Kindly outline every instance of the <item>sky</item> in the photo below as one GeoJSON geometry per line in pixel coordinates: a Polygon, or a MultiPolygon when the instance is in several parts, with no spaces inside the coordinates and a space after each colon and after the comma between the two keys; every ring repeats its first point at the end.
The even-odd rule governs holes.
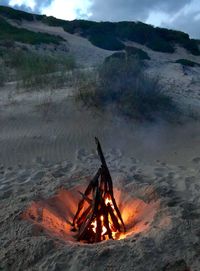
{"type": "Polygon", "coordinates": [[[67,20],[80,19],[84,19],[100,21],[140,21],[151,24],[155,26],[168,27],[166,28],[181,30],[189,34],[192,38],[196,38],[200,39],[200,0],[105,0],[31,0],[0,0],[0,5],[5,5],[31,12],[44,14],[67,20]]]}

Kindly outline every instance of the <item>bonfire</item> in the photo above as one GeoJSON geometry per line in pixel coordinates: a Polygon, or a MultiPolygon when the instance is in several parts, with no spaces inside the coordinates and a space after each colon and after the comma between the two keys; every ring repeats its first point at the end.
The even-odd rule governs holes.
{"type": "Polygon", "coordinates": [[[72,230],[77,232],[76,238],[80,241],[85,241],[89,243],[102,242],[100,241],[111,239],[116,239],[119,234],[126,231],[124,223],[121,214],[117,205],[115,199],[113,191],[113,184],[111,176],[103,154],[101,146],[99,140],[95,138],[98,153],[101,162],[101,166],[94,177],[90,182],[84,193],[79,192],[83,198],[79,201],[77,210],[72,223],[73,227],[72,230]]]}

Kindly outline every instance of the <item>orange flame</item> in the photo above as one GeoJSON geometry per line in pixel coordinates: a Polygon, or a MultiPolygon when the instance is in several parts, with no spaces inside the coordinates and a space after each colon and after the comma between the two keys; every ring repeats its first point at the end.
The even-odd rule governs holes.
{"type": "MultiPolygon", "coordinates": [[[[107,230],[104,223],[105,223],[104,218],[103,214],[102,216],[101,214],[100,218],[102,226],[101,233],[102,240],[107,238],[105,237],[107,236],[103,236],[107,233],[107,230]]],[[[113,239],[115,239],[116,235],[116,230],[112,222],[112,218],[111,220],[110,214],[108,217],[108,221],[109,227],[111,230],[113,239]]],[[[106,196],[105,201],[105,205],[110,205],[114,212],[114,206],[112,200],[108,197],[110,196],[106,196]]],[[[97,231],[97,220],[96,217],[92,223],[91,222],[93,232],[96,233],[97,231]]]]}
{"type": "MultiPolygon", "coordinates": [[[[58,237],[62,240],[71,241],[75,241],[73,232],[71,232],[71,222],[73,221],[73,217],[76,210],[79,199],[78,191],[84,191],[83,185],[70,190],[62,189],[54,196],[45,200],[41,200],[37,202],[33,202],[22,214],[22,218],[31,221],[35,225],[42,227],[48,234],[58,237]]],[[[159,201],[147,203],[140,199],[131,197],[129,193],[122,190],[114,189],[114,193],[117,205],[118,205],[127,230],[126,233],[121,233],[115,232],[110,216],[109,219],[109,224],[112,231],[113,239],[119,240],[127,237],[147,230],[149,227],[159,207],[159,201]]],[[[101,235],[104,236],[107,230],[104,226],[104,216],[100,217],[102,224],[102,231],[101,235]]],[[[112,201],[106,197],[105,202],[106,205],[110,204],[113,209],[112,201]]],[[[97,228],[96,218],[93,222],[93,231],[95,232],[97,228]]]]}

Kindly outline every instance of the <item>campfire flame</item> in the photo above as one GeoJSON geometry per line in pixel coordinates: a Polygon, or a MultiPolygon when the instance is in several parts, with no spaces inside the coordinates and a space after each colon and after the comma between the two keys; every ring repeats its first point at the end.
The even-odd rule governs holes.
{"type": "MultiPolygon", "coordinates": [[[[99,226],[101,230],[99,240],[100,241],[111,239],[117,239],[117,232],[119,236],[120,231],[121,232],[117,226],[121,224],[120,223],[119,219],[117,219],[117,215],[115,211],[114,206],[111,199],[110,200],[109,196],[106,196],[104,200],[105,202],[105,207],[106,205],[109,210],[111,207],[112,211],[112,214],[115,220],[116,219],[118,220],[114,223],[118,225],[116,226],[115,226],[111,216],[112,215],[108,214],[107,219],[108,219],[108,223],[106,223],[106,219],[104,215],[99,215],[99,217],[94,219],[91,223],[89,230],[89,232],[91,227],[92,233],[90,232],[91,237],[95,238],[95,236],[98,232],[98,223],[99,223],[100,223],[100,226],[99,226]],[[108,228],[110,231],[110,237],[109,235],[108,228]],[[98,221],[98,219],[99,219],[99,222],[98,221]],[[106,226],[107,224],[107,228],[106,226]]],[[[90,241],[92,242],[91,239],[90,241]]],[[[100,211],[99,209],[98,211],[100,211]]]]}
{"type": "Polygon", "coordinates": [[[98,139],[97,141],[97,148],[102,164],[100,168],[85,190],[82,185],[69,190],[64,189],[60,189],[56,195],[45,200],[42,199],[31,204],[22,214],[22,218],[31,221],[36,226],[37,232],[44,231],[51,235],[55,236],[62,240],[69,241],[76,241],[91,243],[99,242],[110,239],[119,240],[138,233],[148,230],[151,223],[159,207],[159,201],[155,201],[147,203],[140,199],[136,198],[130,194],[131,188],[129,184],[128,192],[123,189],[113,189],[112,180],[108,169],[98,139]]]}
{"type": "Polygon", "coordinates": [[[80,241],[85,241],[89,243],[99,242],[110,239],[115,239],[117,233],[125,232],[126,231],[124,223],[121,214],[117,205],[115,199],[113,191],[113,185],[111,176],[109,171],[102,151],[101,146],[97,138],[96,137],[97,149],[98,153],[102,164],[93,179],[91,180],[84,193],[80,193],[82,197],[78,205],[77,211],[75,214],[73,221],[73,231],[77,231],[77,239],[80,241]]]}
{"type": "MultiPolygon", "coordinates": [[[[67,190],[63,188],[57,191],[56,195],[46,199],[41,199],[41,200],[32,202],[24,211],[22,215],[22,218],[33,223],[33,234],[39,235],[44,232],[53,238],[54,236],[62,241],[66,241],[77,242],[76,233],[71,231],[72,226],[71,222],[76,211],[77,205],[80,199],[80,194],[76,191],[84,191],[84,186],[82,185],[67,190]]],[[[117,205],[120,206],[121,215],[126,226],[126,232],[117,233],[112,231],[113,240],[120,240],[145,231],[149,230],[150,226],[159,207],[159,201],[154,201],[146,203],[141,199],[135,198],[133,193],[130,194],[130,191],[135,191],[134,182],[132,186],[129,185],[128,191],[121,188],[114,188],[114,192],[117,205]]],[[[137,190],[137,194],[143,194],[143,191],[137,190]]],[[[95,231],[96,222],[94,221],[93,227],[95,231]]]]}

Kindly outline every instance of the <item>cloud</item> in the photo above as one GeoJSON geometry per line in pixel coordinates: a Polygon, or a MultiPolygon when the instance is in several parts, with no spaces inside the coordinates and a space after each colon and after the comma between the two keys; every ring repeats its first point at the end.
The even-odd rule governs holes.
{"type": "Polygon", "coordinates": [[[193,38],[200,39],[200,32],[199,28],[200,24],[200,19],[199,12],[194,12],[185,15],[179,16],[170,23],[163,23],[162,26],[164,27],[171,28],[175,29],[180,30],[187,33],[193,38]]]}
{"type": "Polygon", "coordinates": [[[89,10],[91,13],[89,19],[101,21],[120,21],[124,20],[129,21],[142,21],[156,26],[160,26],[183,31],[190,34],[191,37],[200,39],[200,32],[199,28],[200,22],[200,9],[199,0],[181,0],[177,1],[171,0],[152,0],[154,1],[146,0],[109,0],[105,1],[99,0],[93,0],[91,6],[89,10]]]}
{"type": "Polygon", "coordinates": [[[93,0],[90,10],[92,14],[90,17],[91,19],[100,20],[108,20],[112,21],[127,20],[139,20],[144,21],[148,19],[149,15],[152,11],[157,12],[161,11],[161,12],[169,14],[174,14],[177,12],[187,4],[193,1],[191,0],[181,0],[177,1],[171,0],[165,1],[167,0],[156,0],[152,1],[146,0],[109,0],[105,1],[99,0],[93,0]]]}
{"type": "Polygon", "coordinates": [[[185,6],[173,17],[169,20],[168,21],[164,21],[162,24],[163,27],[173,28],[184,31],[184,32],[189,33],[192,38],[195,38],[200,39],[200,31],[199,27],[200,23],[200,9],[199,0],[193,0],[191,3],[185,6]]]}
{"type": "Polygon", "coordinates": [[[46,14],[47,15],[51,15],[59,18],[64,19],[72,20],[77,18],[78,17],[85,18],[89,16],[89,12],[88,10],[90,6],[90,0],[53,0],[50,5],[47,6],[42,9],[42,13],[46,14]]]}
{"type": "Polygon", "coordinates": [[[9,6],[18,9],[26,11],[31,12],[41,13],[41,10],[45,7],[49,5],[50,5],[53,0],[19,0],[1,0],[0,3],[0,5],[9,6]]]}

